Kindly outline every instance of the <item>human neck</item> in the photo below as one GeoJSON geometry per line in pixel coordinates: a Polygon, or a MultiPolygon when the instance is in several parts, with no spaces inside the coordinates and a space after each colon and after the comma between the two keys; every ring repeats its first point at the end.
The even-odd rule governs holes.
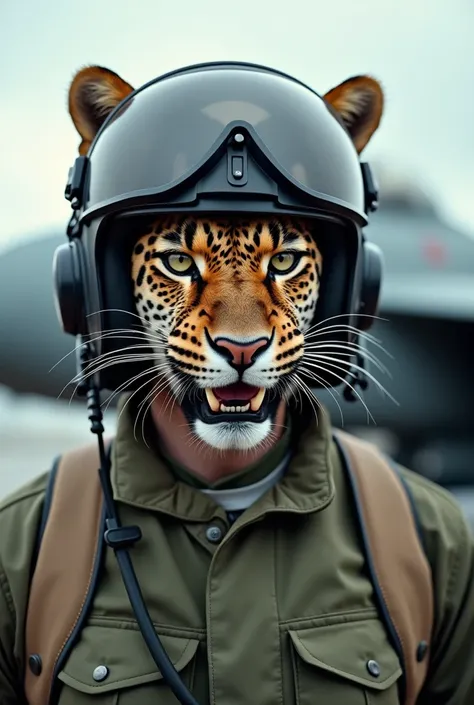
{"type": "Polygon", "coordinates": [[[249,450],[232,450],[224,451],[215,449],[201,443],[195,443],[192,438],[188,422],[182,410],[178,405],[170,401],[169,396],[165,392],[155,399],[150,409],[154,430],[159,438],[160,443],[168,456],[187,469],[210,483],[214,483],[224,478],[240,471],[262,459],[280,439],[284,430],[284,425],[286,409],[283,401],[278,408],[271,438],[256,448],[249,450]]]}

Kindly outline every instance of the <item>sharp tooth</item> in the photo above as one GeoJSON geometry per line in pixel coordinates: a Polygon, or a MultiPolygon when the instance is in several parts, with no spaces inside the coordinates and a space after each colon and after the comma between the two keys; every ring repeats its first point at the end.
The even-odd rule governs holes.
{"type": "MultiPolygon", "coordinates": [[[[219,411],[222,413],[229,413],[248,412],[254,400],[252,402],[247,404],[244,406],[226,406],[222,403],[218,403],[218,407],[216,408],[211,407],[213,411],[219,411]]],[[[258,400],[258,406],[254,409],[257,410],[261,405],[265,391],[263,388],[263,395],[260,391],[254,399],[258,400]]],[[[215,397],[211,391],[212,396],[215,397]]],[[[212,403],[209,401],[210,405],[212,403]]]]}
{"type": "Polygon", "coordinates": [[[208,403],[210,407],[213,412],[218,412],[220,407],[220,405],[219,401],[213,392],[211,388],[205,388],[205,392],[208,403]]]}
{"type": "Polygon", "coordinates": [[[251,399],[250,403],[250,407],[253,412],[254,412],[258,411],[262,404],[265,394],[265,388],[260,388],[259,392],[257,394],[254,398],[251,399]]]}

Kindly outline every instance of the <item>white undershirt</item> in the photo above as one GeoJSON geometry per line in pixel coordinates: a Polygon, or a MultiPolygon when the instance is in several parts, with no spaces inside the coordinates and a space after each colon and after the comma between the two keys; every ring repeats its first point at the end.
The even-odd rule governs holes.
{"type": "Polygon", "coordinates": [[[227,489],[203,489],[200,491],[210,497],[227,511],[241,511],[246,509],[261,497],[268,489],[277,484],[285,472],[290,456],[289,452],[281,462],[273,471],[259,481],[255,483],[239,488],[227,489]]]}

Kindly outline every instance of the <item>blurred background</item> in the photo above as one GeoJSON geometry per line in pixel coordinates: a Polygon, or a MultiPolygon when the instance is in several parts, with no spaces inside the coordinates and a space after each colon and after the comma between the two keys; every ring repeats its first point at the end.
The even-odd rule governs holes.
{"type": "MultiPolygon", "coordinates": [[[[70,401],[72,388],[61,391],[75,373],[73,354],[52,369],[74,346],[74,341],[59,331],[52,296],[51,264],[54,248],[65,240],[65,226],[71,210],[63,195],[68,170],[76,156],[79,139],[66,111],[67,89],[76,70],[87,63],[108,66],[135,87],[162,73],[187,64],[223,59],[264,63],[294,75],[323,93],[352,75],[368,72],[382,82],[386,96],[385,117],[364,155],[374,166],[381,190],[380,208],[365,233],[385,251],[386,269],[380,316],[372,331],[391,356],[374,349],[392,376],[377,376],[398,404],[372,386],[364,398],[376,422],[368,420],[362,404],[349,404],[338,396],[346,429],[371,439],[402,463],[449,488],[460,499],[474,526],[474,386],[472,342],[474,307],[474,61],[472,51],[473,3],[468,0],[423,0],[409,1],[335,0],[329,4],[295,0],[290,5],[247,0],[231,5],[215,1],[160,3],[143,0],[128,3],[82,0],[80,6],[67,1],[1,0],[0,76],[2,85],[0,195],[0,498],[32,476],[47,469],[56,454],[91,438],[83,402],[70,401]]],[[[341,415],[332,396],[320,394],[335,424],[341,425],[341,415]]],[[[106,415],[107,433],[113,432],[115,417],[112,409],[106,415]]]]}

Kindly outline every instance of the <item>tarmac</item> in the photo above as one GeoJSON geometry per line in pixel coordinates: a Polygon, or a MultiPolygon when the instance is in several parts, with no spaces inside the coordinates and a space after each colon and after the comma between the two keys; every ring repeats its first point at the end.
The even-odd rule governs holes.
{"type": "MultiPolygon", "coordinates": [[[[94,439],[90,431],[85,405],[26,395],[18,395],[0,385],[0,500],[33,478],[47,471],[58,454],[90,442],[94,439]]],[[[113,434],[115,427],[115,417],[113,412],[105,415],[105,428],[108,435],[113,434]]]]}

